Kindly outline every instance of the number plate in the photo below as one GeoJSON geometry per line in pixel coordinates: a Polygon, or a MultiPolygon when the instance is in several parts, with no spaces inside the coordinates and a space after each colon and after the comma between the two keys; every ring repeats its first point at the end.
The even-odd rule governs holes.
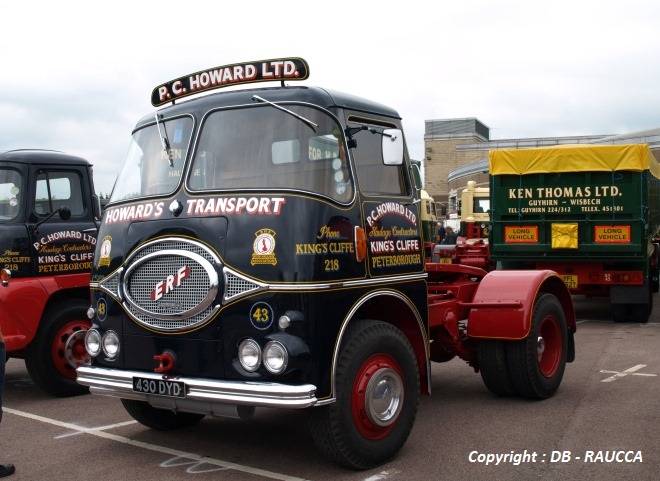
{"type": "Polygon", "coordinates": [[[452,259],[448,257],[444,257],[440,258],[440,263],[452,264],[452,259]]]}
{"type": "Polygon", "coordinates": [[[577,289],[578,287],[578,276],[576,275],[563,275],[561,276],[564,282],[567,286],[569,288],[577,289]]]}
{"type": "Polygon", "coordinates": [[[133,391],[145,394],[149,394],[181,398],[185,398],[185,384],[180,381],[157,379],[152,379],[136,377],[133,377],[133,391]]]}

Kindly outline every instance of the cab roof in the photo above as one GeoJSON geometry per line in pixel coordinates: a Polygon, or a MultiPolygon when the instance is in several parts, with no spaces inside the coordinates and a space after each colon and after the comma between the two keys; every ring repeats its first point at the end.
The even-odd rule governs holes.
{"type": "Polygon", "coordinates": [[[75,165],[92,166],[90,162],[80,157],[75,156],[58,151],[39,149],[16,149],[14,150],[0,151],[0,161],[28,164],[38,163],[42,164],[63,165],[75,165]]]}
{"type": "MultiPolygon", "coordinates": [[[[158,112],[168,117],[186,113],[192,113],[199,116],[214,108],[258,104],[252,99],[253,95],[258,95],[269,101],[277,103],[286,102],[299,102],[313,104],[327,109],[338,108],[348,109],[362,113],[366,115],[371,114],[388,117],[397,120],[401,119],[397,111],[385,105],[352,95],[319,87],[309,86],[285,86],[283,87],[257,88],[217,92],[194,98],[180,101],[162,108],[158,112]]],[[[154,113],[142,117],[135,128],[154,122],[154,113]]]]}

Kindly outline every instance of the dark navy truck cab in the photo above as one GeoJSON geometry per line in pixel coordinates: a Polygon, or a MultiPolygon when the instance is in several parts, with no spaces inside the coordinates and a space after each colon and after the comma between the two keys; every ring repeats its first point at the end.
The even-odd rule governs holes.
{"type": "Polygon", "coordinates": [[[151,428],[166,429],[192,424],[206,415],[245,415],[255,407],[310,408],[314,436],[324,452],[344,465],[362,469],[380,464],[397,452],[411,431],[420,392],[428,392],[428,320],[423,245],[415,187],[399,115],[393,109],[371,101],[317,87],[283,84],[308,77],[308,65],[301,59],[280,59],[219,67],[187,76],[154,89],[153,104],[171,103],[140,120],[134,129],[128,153],[103,217],[92,272],[92,326],[85,340],[93,365],[78,369],[78,381],[94,393],[120,397],[131,415],[151,428]],[[221,86],[268,80],[282,81],[282,85],[220,92],[182,101],[178,98],[221,86]],[[348,445],[330,433],[336,423],[347,426],[348,445]]]}

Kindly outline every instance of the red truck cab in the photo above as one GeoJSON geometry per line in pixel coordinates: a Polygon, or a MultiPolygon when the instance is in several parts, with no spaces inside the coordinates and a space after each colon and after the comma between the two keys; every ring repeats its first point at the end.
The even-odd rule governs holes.
{"type": "Polygon", "coordinates": [[[0,321],[9,357],[25,358],[27,368],[33,380],[52,395],[65,396],[87,392],[76,381],[75,368],[90,361],[83,344],[85,332],[90,323],[85,314],[89,304],[89,282],[101,209],[93,188],[91,164],[84,159],[59,152],[42,150],[13,150],[0,153],[0,267],[3,281],[0,290],[0,321]]]}

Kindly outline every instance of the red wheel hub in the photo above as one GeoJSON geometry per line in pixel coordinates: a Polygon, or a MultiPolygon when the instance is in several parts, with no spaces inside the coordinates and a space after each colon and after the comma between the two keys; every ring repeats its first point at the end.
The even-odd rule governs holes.
{"type": "Polygon", "coordinates": [[[395,426],[403,407],[404,397],[404,378],[401,368],[394,358],[385,354],[375,354],[365,360],[358,372],[353,384],[351,402],[351,408],[354,424],[361,435],[368,439],[375,440],[381,439],[387,436],[395,426]]]}
{"type": "Polygon", "coordinates": [[[77,378],[75,370],[79,366],[91,364],[91,358],[85,348],[84,340],[86,332],[90,325],[87,321],[75,320],[67,323],[59,329],[54,337],[51,348],[51,352],[53,363],[58,372],[64,376],[73,379],[77,378]]]}
{"type": "Polygon", "coordinates": [[[554,316],[549,315],[544,318],[541,324],[537,340],[537,354],[540,372],[546,377],[552,377],[556,372],[560,364],[562,349],[562,338],[559,323],[554,316]]]}

